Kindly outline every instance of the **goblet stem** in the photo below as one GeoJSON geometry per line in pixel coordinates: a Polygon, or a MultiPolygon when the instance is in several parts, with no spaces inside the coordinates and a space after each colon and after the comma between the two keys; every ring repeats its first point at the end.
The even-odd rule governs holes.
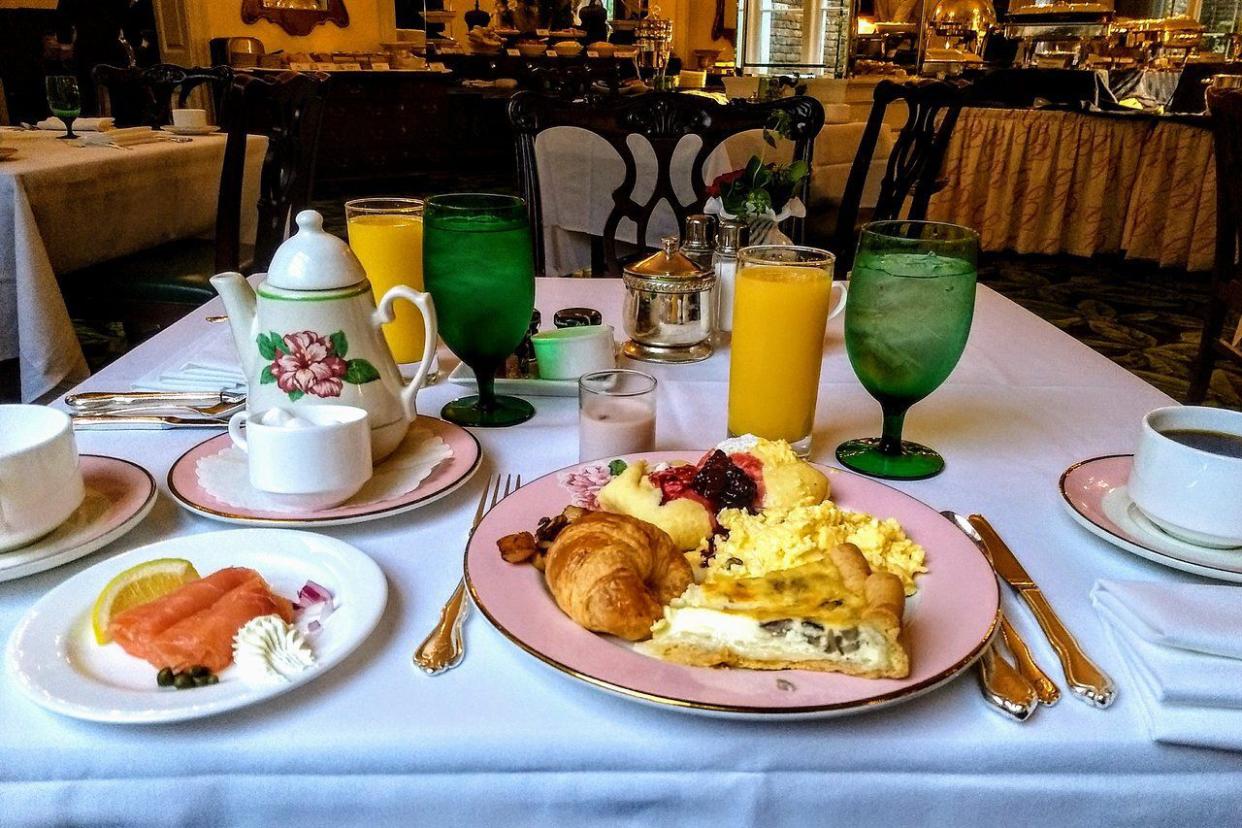
{"type": "Polygon", "coordinates": [[[72,125],[75,119],[72,117],[62,119],[66,125],[66,134],[60,137],[64,139],[74,139],[78,137],[72,130],[72,125]]]}
{"type": "Polygon", "coordinates": [[[495,365],[474,367],[477,380],[478,394],[479,398],[478,407],[480,411],[489,413],[497,409],[494,386],[495,365]]]}
{"type": "Polygon", "coordinates": [[[902,454],[902,433],[905,415],[908,409],[904,407],[897,411],[884,406],[883,411],[883,428],[879,446],[880,452],[886,455],[897,456],[902,454]]]}

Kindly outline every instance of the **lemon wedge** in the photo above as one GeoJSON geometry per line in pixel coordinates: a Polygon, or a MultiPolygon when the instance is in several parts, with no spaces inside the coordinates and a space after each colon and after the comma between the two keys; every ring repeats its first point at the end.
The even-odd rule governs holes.
{"type": "Polygon", "coordinates": [[[114,616],[128,609],[147,603],[176,590],[185,584],[200,578],[192,563],[183,559],[163,558],[142,563],[123,571],[110,580],[96,599],[92,611],[92,626],[96,642],[104,645],[112,640],[108,631],[109,623],[114,616]]]}

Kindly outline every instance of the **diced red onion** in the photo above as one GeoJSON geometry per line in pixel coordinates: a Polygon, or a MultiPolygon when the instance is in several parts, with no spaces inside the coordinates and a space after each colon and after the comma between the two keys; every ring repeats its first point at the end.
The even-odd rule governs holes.
{"type": "Polygon", "coordinates": [[[312,620],[307,626],[307,632],[313,634],[319,632],[322,626],[319,620],[312,620]]]}
{"type": "Polygon", "coordinates": [[[298,602],[303,608],[320,603],[331,603],[333,599],[333,593],[325,587],[317,583],[312,580],[308,580],[304,586],[300,589],[297,598],[298,602]]]}

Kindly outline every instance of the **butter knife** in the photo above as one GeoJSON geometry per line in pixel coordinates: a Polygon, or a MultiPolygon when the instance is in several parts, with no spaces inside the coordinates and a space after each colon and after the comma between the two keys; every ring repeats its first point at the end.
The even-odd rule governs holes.
{"type": "Polygon", "coordinates": [[[205,428],[226,429],[229,421],[208,417],[186,417],[170,415],[147,415],[137,414],[127,415],[93,414],[76,414],[71,417],[74,430],[158,430],[192,428],[205,428]]]}
{"type": "MultiPolygon", "coordinates": [[[[1041,704],[1052,705],[1059,701],[1061,692],[1035,660],[1027,644],[1002,611],[1000,626],[1001,636],[1006,646],[1013,655],[1019,672],[1034,688],[1041,704]]],[[[940,513],[952,521],[980,550],[995,570],[990,551],[975,528],[964,516],[950,510],[945,510],[940,513]]]]}
{"type": "Polygon", "coordinates": [[[982,515],[972,514],[968,519],[990,551],[995,570],[1017,593],[1028,605],[1052,646],[1059,656],[1068,686],[1072,693],[1084,702],[1100,708],[1108,707],[1115,699],[1116,691],[1114,683],[1083,651],[1075,638],[1064,625],[1044,595],[1009,548],[982,515]]]}
{"type": "Polygon", "coordinates": [[[985,699],[1000,712],[1019,721],[1026,721],[1039,706],[1039,699],[1034,687],[997,651],[995,643],[985,649],[978,663],[977,678],[985,699]]]}

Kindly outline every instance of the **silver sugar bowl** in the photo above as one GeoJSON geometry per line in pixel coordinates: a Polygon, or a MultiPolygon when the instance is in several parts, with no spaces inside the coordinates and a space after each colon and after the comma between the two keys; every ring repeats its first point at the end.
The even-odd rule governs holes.
{"type": "Polygon", "coordinates": [[[716,281],[713,271],[700,266],[679,251],[679,241],[675,235],[661,238],[661,250],[622,271],[626,292],[623,314],[625,332],[630,338],[622,347],[623,354],[634,360],[659,363],[690,363],[707,359],[713,351],[709,340],[713,330],[713,291],[716,281]]]}

